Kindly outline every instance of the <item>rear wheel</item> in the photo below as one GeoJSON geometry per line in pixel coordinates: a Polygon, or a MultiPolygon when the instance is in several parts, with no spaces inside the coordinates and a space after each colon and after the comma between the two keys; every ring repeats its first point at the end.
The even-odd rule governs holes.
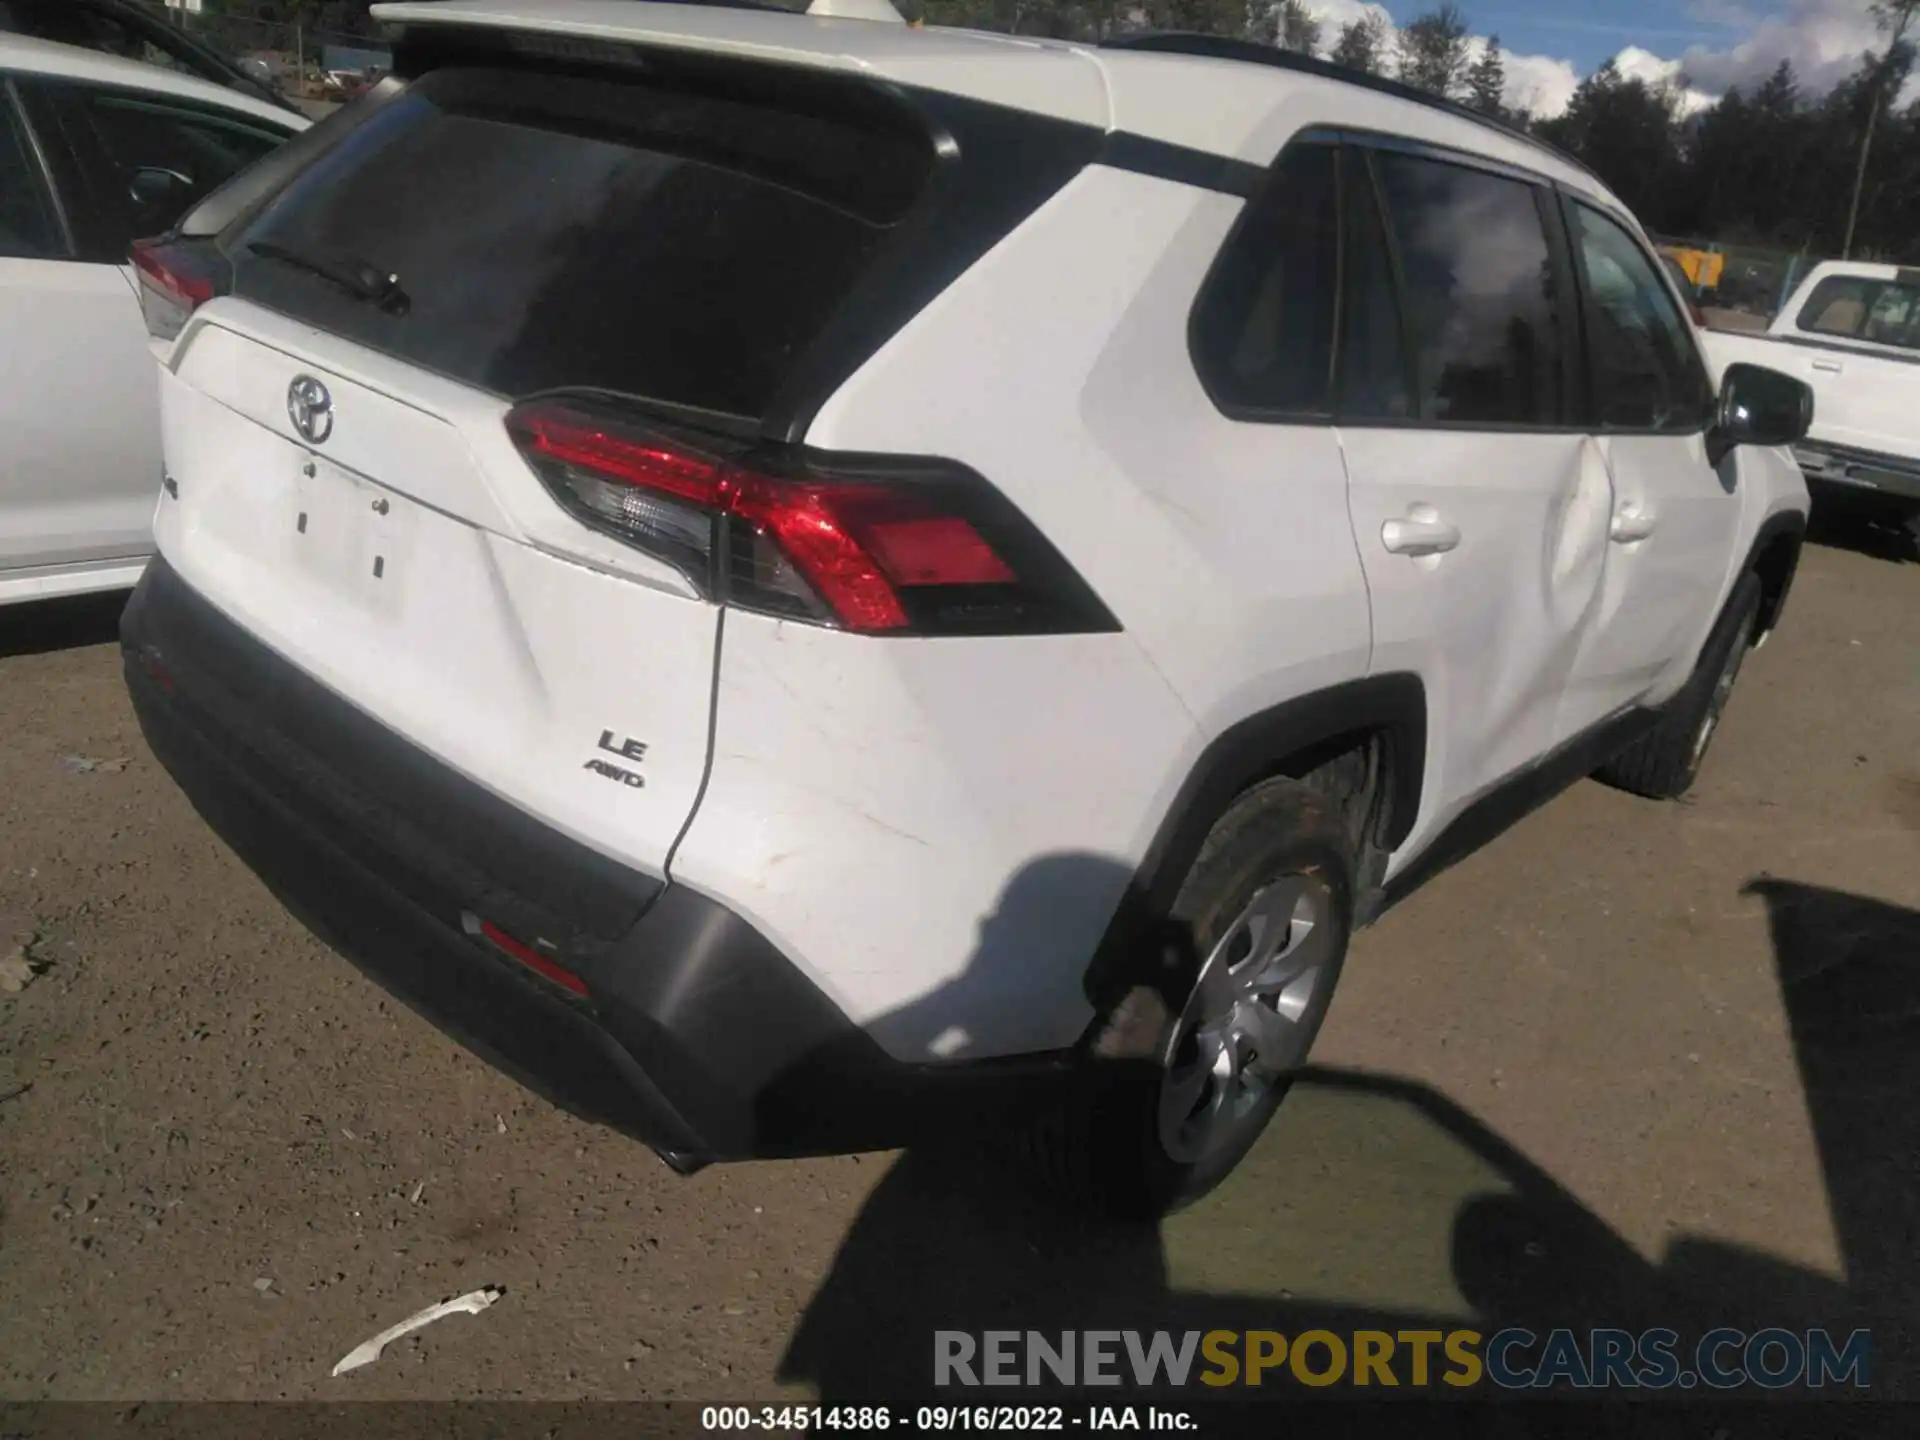
{"type": "Polygon", "coordinates": [[[1757,628],[1762,594],[1759,578],[1748,572],[1739,581],[1704,649],[1693,675],[1669,703],[1657,726],[1594,773],[1602,782],[1651,798],[1678,798],[1695,782],[1757,628]]]}
{"type": "Polygon", "coordinates": [[[1186,956],[1166,986],[1136,991],[1122,1007],[1074,1091],[1042,1132],[1047,1165],[1075,1202],[1129,1218],[1151,1218],[1199,1198],[1220,1183],[1256,1142],[1306,1059],[1327,1011],[1350,938],[1354,868],[1347,828],[1323,796],[1294,780],[1276,778],[1247,790],[1216,822],[1180,890],[1172,916],[1186,956]]]}

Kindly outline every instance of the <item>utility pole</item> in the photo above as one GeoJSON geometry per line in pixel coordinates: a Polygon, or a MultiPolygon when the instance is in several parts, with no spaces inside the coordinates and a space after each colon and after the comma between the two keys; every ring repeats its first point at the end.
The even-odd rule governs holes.
{"type": "Polygon", "coordinates": [[[1871,146],[1892,66],[1919,4],[1920,0],[1885,0],[1874,8],[1880,27],[1891,32],[1888,48],[1874,78],[1867,123],[1862,139],[1849,209],[1841,258],[1850,260],[1871,146]]]}

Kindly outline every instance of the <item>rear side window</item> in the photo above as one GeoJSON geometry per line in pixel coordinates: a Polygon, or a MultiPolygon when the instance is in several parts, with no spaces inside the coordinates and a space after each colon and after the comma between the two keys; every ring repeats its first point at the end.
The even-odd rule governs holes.
{"type": "Polygon", "coordinates": [[[1219,259],[1193,315],[1192,345],[1196,366],[1213,399],[1226,414],[1248,418],[1329,413],[1339,259],[1338,153],[1332,145],[1310,143],[1293,147],[1279,162],[1271,181],[1251,203],[1219,259]]]}
{"type": "Polygon", "coordinates": [[[132,240],[168,230],[189,207],[286,141],[285,131],[160,97],[74,84],[58,87],[63,115],[87,178],[101,258],[121,262],[132,240]]]}
{"type": "Polygon", "coordinates": [[[761,416],[920,194],[934,159],[925,131],[875,97],[833,99],[476,68],[434,70],[321,157],[231,242],[237,294],[433,371],[511,398],[575,386],[751,420],[761,416]],[[337,279],[342,273],[393,277],[390,290],[372,300],[337,279]]]}
{"type": "Polygon", "coordinates": [[[1550,426],[1564,423],[1566,356],[1554,267],[1533,186],[1504,176],[1400,152],[1380,151],[1373,157],[1401,270],[1403,302],[1414,348],[1417,414],[1421,420],[1440,424],[1550,426]]]}
{"type": "Polygon", "coordinates": [[[1834,276],[1820,282],[1795,321],[1800,330],[1920,351],[1920,284],[1877,280],[1864,277],[1834,276]]]}
{"type": "Polygon", "coordinates": [[[1605,428],[1677,431],[1699,429],[1707,419],[1711,393],[1687,326],[1649,255],[1622,226],[1584,205],[1571,205],[1573,238],[1584,286],[1589,365],[1597,422],[1605,428]]]}
{"type": "Polygon", "coordinates": [[[0,94],[0,258],[48,258],[64,254],[64,248],[20,120],[12,106],[0,94]]]}

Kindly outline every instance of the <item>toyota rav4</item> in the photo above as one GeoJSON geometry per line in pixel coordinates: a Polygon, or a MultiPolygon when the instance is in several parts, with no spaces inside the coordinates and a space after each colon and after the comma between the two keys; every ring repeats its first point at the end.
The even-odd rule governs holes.
{"type": "Polygon", "coordinates": [[[1153,1214],[1207,1191],[1257,1138],[1322,1024],[1353,929],[1553,791],[1588,773],[1654,798],[1689,788],[1744,655],[1775,626],[1798,555],[1808,498],[1788,453],[1811,414],[1801,382],[1750,366],[1712,382],[1682,304],[1633,218],[1592,174],[1539,142],[1419,93],[1275,50],[1175,34],[1084,46],[813,15],[605,0],[448,0],[375,9],[399,33],[393,77],[145,247],[140,269],[160,367],[167,472],[153,563],[123,621],[128,682],[151,746],[206,818],[318,933],[464,1041],[571,1107],[638,1135],[675,1165],[908,1144],[964,1120],[1036,1137],[1035,1162],[1101,1205],[1153,1214]]]}

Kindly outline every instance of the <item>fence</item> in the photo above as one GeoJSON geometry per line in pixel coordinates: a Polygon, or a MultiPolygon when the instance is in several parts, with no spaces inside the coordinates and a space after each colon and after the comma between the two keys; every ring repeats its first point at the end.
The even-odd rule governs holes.
{"type": "Polygon", "coordinates": [[[1693,283],[1694,297],[1704,305],[1770,320],[1811,270],[1823,257],[1758,247],[1674,237],[1655,237],[1657,245],[1680,264],[1693,283]]]}
{"type": "Polygon", "coordinates": [[[369,33],[350,33],[262,19],[225,10],[192,12],[167,7],[158,0],[134,0],[202,43],[236,60],[255,60],[270,70],[279,86],[293,95],[319,94],[327,73],[384,71],[391,64],[391,53],[378,34],[378,26],[369,26],[369,33]]]}

